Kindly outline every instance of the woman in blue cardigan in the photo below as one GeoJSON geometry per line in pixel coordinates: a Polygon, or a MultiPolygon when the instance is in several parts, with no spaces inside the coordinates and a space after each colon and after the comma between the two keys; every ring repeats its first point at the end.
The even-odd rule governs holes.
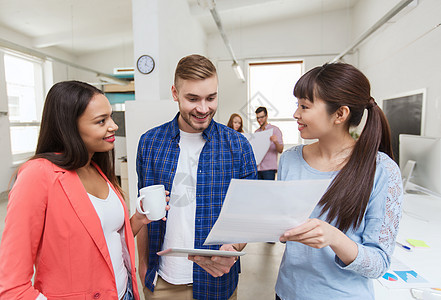
{"type": "Polygon", "coordinates": [[[331,183],[307,222],[284,233],[279,240],[287,242],[276,285],[276,299],[374,299],[374,292],[371,278],[377,278],[383,275],[389,267],[401,214],[402,190],[400,171],[393,159],[389,126],[384,114],[370,95],[370,85],[368,79],[357,69],[349,64],[333,63],[314,68],[301,77],[294,89],[294,95],[298,100],[298,107],[294,115],[298,123],[298,129],[303,139],[318,139],[314,144],[296,146],[287,151],[281,156],[278,173],[279,180],[289,180],[332,179],[331,183]],[[360,124],[364,111],[367,111],[366,125],[357,141],[350,134],[349,129],[360,124]]]}

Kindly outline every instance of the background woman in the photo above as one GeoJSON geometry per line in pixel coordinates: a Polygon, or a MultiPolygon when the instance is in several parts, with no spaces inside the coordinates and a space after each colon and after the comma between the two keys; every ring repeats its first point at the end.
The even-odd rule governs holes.
{"type": "Polygon", "coordinates": [[[300,145],[288,150],[281,156],[279,168],[279,180],[308,179],[333,179],[331,184],[306,223],[284,233],[280,240],[287,241],[276,285],[276,299],[375,299],[371,278],[378,278],[388,269],[394,246],[401,214],[402,188],[400,172],[392,157],[389,126],[383,113],[370,94],[370,85],[368,79],[356,68],[348,64],[336,63],[314,68],[301,77],[294,89],[294,94],[298,101],[298,107],[294,115],[298,123],[298,129],[303,139],[319,139],[314,143],[306,146],[300,145]],[[357,142],[349,135],[349,127],[359,125],[365,110],[367,110],[367,122],[357,142]]]}
{"type": "Polygon", "coordinates": [[[227,126],[239,132],[243,133],[243,121],[240,115],[236,113],[233,113],[230,117],[229,122],[228,120],[227,126]]]}
{"type": "Polygon", "coordinates": [[[39,138],[35,156],[22,166],[10,194],[5,225],[0,248],[0,299],[139,299],[136,281],[134,235],[149,220],[138,212],[130,219],[114,173],[114,162],[113,151],[115,138],[114,134],[118,127],[112,119],[112,109],[107,99],[101,91],[90,85],[76,81],[68,81],[55,84],[50,90],[45,101],[39,138]],[[34,286],[31,281],[35,267],[34,286]]]}

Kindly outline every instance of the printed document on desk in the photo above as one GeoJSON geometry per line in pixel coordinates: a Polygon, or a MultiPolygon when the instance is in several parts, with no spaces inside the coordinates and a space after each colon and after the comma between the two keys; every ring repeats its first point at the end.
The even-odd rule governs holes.
{"type": "Polygon", "coordinates": [[[279,241],[279,237],[287,230],[298,226],[306,221],[330,184],[330,180],[305,180],[283,181],[258,180],[232,179],[225,200],[218,219],[209,234],[204,245],[252,242],[274,242],[279,241]]]}
{"type": "Polygon", "coordinates": [[[378,279],[380,283],[384,286],[388,288],[403,288],[426,287],[430,287],[434,285],[428,281],[418,273],[414,269],[410,268],[396,258],[392,256],[391,259],[391,264],[389,269],[383,276],[378,279]]]}

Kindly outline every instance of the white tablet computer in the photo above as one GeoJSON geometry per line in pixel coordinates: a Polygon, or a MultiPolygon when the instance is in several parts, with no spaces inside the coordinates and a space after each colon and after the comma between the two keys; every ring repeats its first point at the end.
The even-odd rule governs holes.
{"type": "Polygon", "coordinates": [[[241,256],[246,254],[245,252],[227,251],[218,250],[200,249],[177,248],[168,248],[168,249],[158,252],[157,251],[157,255],[162,256],[180,256],[187,257],[188,255],[209,256],[217,256],[232,257],[241,256]]]}

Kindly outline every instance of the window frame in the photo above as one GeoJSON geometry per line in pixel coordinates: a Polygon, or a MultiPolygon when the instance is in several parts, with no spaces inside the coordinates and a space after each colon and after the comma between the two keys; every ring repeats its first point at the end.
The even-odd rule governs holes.
{"type": "MultiPolygon", "coordinates": [[[[9,123],[10,149],[12,160],[12,165],[18,165],[30,158],[35,152],[35,148],[31,151],[16,153],[13,152],[13,144],[12,142],[13,138],[11,130],[13,128],[38,127],[38,131],[41,124],[41,115],[45,99],[44,100],[45,84],[45,62],[42,58],[35,57],[21,53],[0,49],[1,53],[1,57],[5,62],[5,57],[8,56],[28,61],[34,65],[34,93],[35,97],[34,99],[36,107],[36,121],[26,121],[22,122],[18,121],[11,121],[8,115],[9,123]]],[[[4,62],[5,86],[7,99],[7,110],[9,116],[9,101],[8,86],[10,83],[7,79],[7,74],[6,65],[4,62]]],[[[38,140],[38,132],[36,137],[38,140]]]]}
{"type": "MultiPolygon", "coordinates": [[[[293,64],[300,64],[300,74],[299,79],[305,72],[305,60],[297,58],[288,58],[284,59],[276,59],[254,60],[247,61],[248,69],[247,73],[248,77],[248,89],[247,96],[248,100],[247,125],[250,130],[254,131],[253,129],[257,123],[255,115],[254,107],[252,107],[252,98],[255,95],[251,95],[251,68],[254,66],[275,65],[284,64],[282,65],[293,64]]],[[[268,123],[283,122],[292,122],[296,124],[295,118],[289,118],[285,117],[281,118],[273,117],[268,113],[268,123]]],[[[285,142],[286,139],[284,138],[284,149],[288,149],[293,146],[299,144],[303,143],[303,140],[298,133],[297,140],[293,143],[289,144],[285,142]]],[[[297,100],[294,97],[293,95],[293,100],[297,100]]]]}

